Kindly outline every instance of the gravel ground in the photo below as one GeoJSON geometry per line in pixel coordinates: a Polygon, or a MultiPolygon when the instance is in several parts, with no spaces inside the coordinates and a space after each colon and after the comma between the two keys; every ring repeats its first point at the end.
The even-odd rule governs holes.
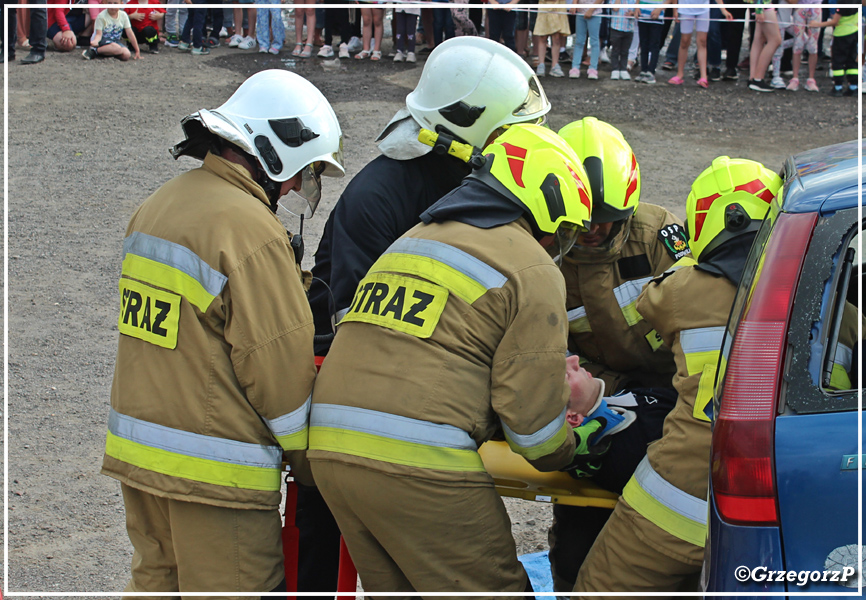
{"type": "MultiPolygon", "coordinates": [[[[194,57],[169,49],[126,64],[111,60],[83,61],[79,53],[63,55],[50,51],[44,63],[35,66],[5,65],[8,109],[7,237],[8,279],[8,439],[8,570],[7,592],[111,592],[124,588],[131,558],[118,482],[98,474],[103,448],[116,341],[117,284],[124,228],[135,207],[164,181],[196,165],[192,159],[171,160],[168,148],[181,139],[180,119],[198,109],[219,106],[248,75],[270,67],[297,71],[319,86],[332,103],[344,129],[348,178],[327,181],[320,211],[307,226],[308,267],[327,214],[348,179],[378,153],[372,141],[418,80],[422,65],[348,60],[326,66],[319,59],[297,60],[220,47],[206,57],[194,57]]],[[[543,83],[553,105],[549,123],[555,128],[590,114],[618,126],[634,147],[642,168],[643,200],[663,205],[682,217],[690,182],[719,154],[757,159],[776,170],[792,153],[857,137],[858,100],[804,92],[761,94],[749,91],[743,83],[716,82],[703,91],[690,78],[682,88],[611,81],[603,68],[601,81],[544,78],[543,83]]],[[[545,549],[549,506],[508,500],[520,553],[545,549]]]]}

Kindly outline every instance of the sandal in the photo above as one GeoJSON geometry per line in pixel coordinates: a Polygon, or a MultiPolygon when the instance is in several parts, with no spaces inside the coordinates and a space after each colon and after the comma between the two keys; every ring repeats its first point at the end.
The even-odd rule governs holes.
{"type": "Polygon", "coordinates": [[[369,57],[371,53],[367,50],[362,50],[361,52],[357,53],[354,57],[354,59],[365,59],[369,57]]]}
{"type": "Polygon", "coordinates": [[[377,61],[381,59],[382,55],[381,51],[377,50],[371,52],[370,60],[377,61]]]}
{"type": "Polygon", "coordinates": [[[675,75],[666,82],[672,85],[682,85],[685,81],[680,77],[675,75]]]}
{"type": "Polygon", "coordinates": [[[301,43],[296,43],[294,48],[292,52],[292,56],[300,56],[304,45],[301,43]]]}
{"type": "Polygon", "coordinates": [[[304,49],[298,56],[302,58],[309,58],[312,56],[313,46],[312,44],[305,44],[304,49]]]}
{"type": "Polygon", "coordinates": [[[708,87],[708,80],[705,78],[701,78],[697,81],[697,85],[705,89],[709,88],[708,87]]]}

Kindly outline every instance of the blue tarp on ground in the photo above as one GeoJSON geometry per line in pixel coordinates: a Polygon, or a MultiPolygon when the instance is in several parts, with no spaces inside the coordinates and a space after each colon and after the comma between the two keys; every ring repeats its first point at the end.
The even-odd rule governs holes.
{"type": "MultiPolygon", "coordinates": [[[[523,565],[529,577],[535,592],[553,592],[553,586],[549,560],[547,551],[520,556],[519,559],[523,565]]],[[[544,597],[537,597],[537,600],[550,600],[550,596],[544,597]]]]}

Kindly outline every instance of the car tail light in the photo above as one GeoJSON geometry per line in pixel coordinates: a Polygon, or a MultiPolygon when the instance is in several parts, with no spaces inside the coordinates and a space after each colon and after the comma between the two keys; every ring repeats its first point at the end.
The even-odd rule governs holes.
{"type": "Polygon", "coordinates": [[[736,331],[726,368],[718,418],[715,425],[712,450],[712,477],[714,498],[721,517],[728,523],[746,525],[770,525],[778,523],[778,515],[773,455],[775,418],[778,411],[778,396],[784,359],[788,322],[803,260],[818,215],[781,213],[771,234],[753,283],[752,292],[736,331]]]}

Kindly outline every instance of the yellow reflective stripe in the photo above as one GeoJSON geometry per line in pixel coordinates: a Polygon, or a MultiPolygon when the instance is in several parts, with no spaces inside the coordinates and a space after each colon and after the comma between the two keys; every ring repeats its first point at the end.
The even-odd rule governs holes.
{"type": "Polygon", "coordinates": [[[122,275],[180,294],[204,313],[216,296],[207,291],[201,283],[191,276],[175,268],[159,262],[133,254],[127,253],[122,264],[122,275]]]}
{"type": "Polygon", "coordinates": [[[449,471],[476,471],[481,472],[485,470],[479,454],[474,450],[425,445],[367,433],[327,427],[314,426],[310,428],[309,450],[322,450],[362,457],[400,465],[449,471]]]}
{"type": "Polygon", "coordinates": [[[711,418],[706,409],[713,399],[713,388],[716,372],[716,368],[715,363],[704,365],[699,383],[693,411],[693,416],[697,419],[703,421],[710,422],[711,418]]]}
{"type": "Polygon", "coordinates": [[[672,535],[696,546],[704,547],[706,536],[706,502],[682,492],[659,476],[652,468],[646,455],[623,490],[623,498],[633,508],[648,520],[672,535]],[[697,515],[702,510],[703,518],[697,515]]]}
{"type": "Polygon", "coordinates": [[[636,307],[636,300],[627,305],[622,308],[622,313],[628,325],[633,326],[644,318],[638,313],[636,307]]]}
{"type": "Polygon", "coordinates": [[[572,333],[588,333],[592,331],[586,312],[586,308],[582,306],[567,311],[567,318],[569,322],[569,331],[572,333]]]}
{"type": "Polygon", "coordinates": [[[704,366],[710,364],[714,365],[718,362],[719,351],[706,351],[687,354],[685,356],[687,368],[689,376],[703,372],[704,366]]]}
{"type": "Polygon", "coordinates": [[[704,364],[717,364],[725,331],[723,326],[681,330],[679,337],[680,345],[685,356],[688,376],[703,372],[704,364]]]}
{"type": "Polygon", "coordinates": [[[831,373],[830,383],[830,387],[836,390],[845,390],[852,389],[852,384],[847,371],[840,363],[834,363],[831,373]]]}
{"type": "Polygon", "coordinates": [[[294,450],[303,450],[307,449],[308,439],[308,430],[306,427],[301,431],[300,431],[285,435],[277,435],[276,438],[282,449],[287,451],[294,450]]]}
{"type": "Polygon", "coordinates": [[[503,422],[502,424],[507,443],[514,453],[520,454],[530,461],[551,454],[563,444],[567,438],[568,425],[565,420],[566,412],[565,407],[559,415],[549,423],[532,434],[518,434],[503,422]]]}
{"type": "Polygon", "coordinates": [[[367,275],[379,272],[390,272],[410,274],[420,277],[445,288],[458,297],[471,304],[487,292],[487,287],[454,268],[439,261],[428,257],[395,252],[391,252],[380,257],[371,268],[367,275]]]}
{"type": "Polygon", "coordinates": [[[118,460],[140,468],[175,477],[228,487],[268,491],[279,491],[281,483],[279,468],[272,468],[233,464],[184,455],[145,445],[121,438],[108,431],[106,442],[106,454],[118,460]]]}

